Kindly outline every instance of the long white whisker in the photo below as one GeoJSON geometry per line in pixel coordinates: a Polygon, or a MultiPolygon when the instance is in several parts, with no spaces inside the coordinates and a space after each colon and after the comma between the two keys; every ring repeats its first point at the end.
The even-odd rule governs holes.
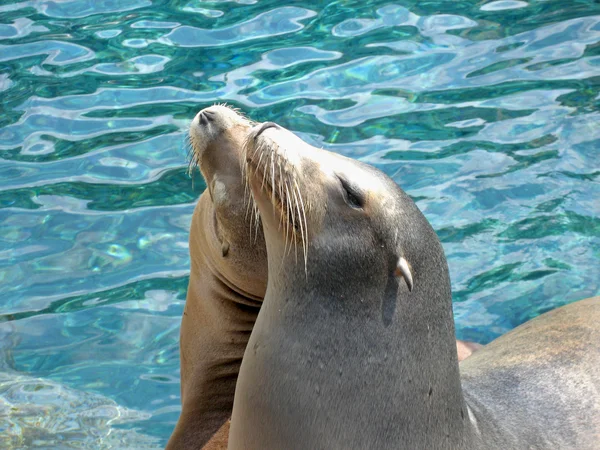
{"type": "MultiPolygon", "coordinates": [[[[254,223],[256,219],[256,214],[254,200],[251,196],[248,203],[250,214],[250,221],[249,219],[250,227],[250,240],[252,241],[253,239],[253,231],[256,231],[254,225],[254,223]]],[[[254,239],[256,239],[255,235],[254,239]]]]}
{"type": "MultiPolygon", "coordinates": [[[[242,179],[244,186],[244,201],[246,202],[245,215],[246,221],[249,217],[249,222],[251,225],[254,219],[254,201],[250,193],[250,182],[248,173],[247,162],[248,154],[250,150],[251,141],[247,138],[244,143],[243,151],[241,152],[240,161],[240,167],[242,179]]],[[[253,229],[252,224],[249,229],[249,237],[252,241],[252,233],[253,229]]]]}
{"type": "MultiPolygon", "coordinates": [[[[256,168],[259,169],[260,169],[264,154],[266,153],[264,152],[260,151],[258,161],[256,164],[256,168]]],[[[252,159],[255,160],[256,154],[259,153],[259,151],[258,147],[255,147],[252,159]]]]}
{"type": "MultiPolygon", "coordinates": [[[[277,162],[279,173],[279,182],[278,189],[279,199],[281,203],[281,207],[284,208],[283,195],[283,186],[284,180],[281,165],[281,158],[278,154],[277,162]]],[[[283,211],[282,213],[280,222],[282,230],[283,228],[284,222],[283,211]]]]}
{"type": "MultiPolygon", "coordinates": [[[[267,156],[264,161],[263,168],[262,167],[263,177],[261,186],[261,190],[264,190],[265,180],[266,182],[267,170],[268,160],[268,156],[267,156]]],[[[261,150],[261,159],[262,157],[262,156],[265,152],[261,150]]]]}
{"type": "Polygon", "coordinates": [[[289,234],[290,238],[290,243],[289,252],[291,252],[292,246],[292,242],[295,246],[295,240],[293,235],[294,231],[293,232],[295,221],[294,223],[294,218],[292,204],[292,198],[290,194],[290,189],[288,183],[286,183],[286,187],[287,209],[287,215],[288,231],[289,231],[286,235],[286,241],[289,234]]]}
{"type": "MultiPolygon", "coordinates": [[[[285,223],[285,243],[283,256],[285,257],[291,249],[291,244],[288,250],[288,241],[290,234],[290,213],[289,215],[290,207],[290,203],[288,183],[287,177],[285,180],[285,219],[284,217],[285,223]]],[[[289,243],[291,243],[291,239],[289,243]]]]}
{"type": "MultiPolygon", "coordinates": [[[[301,220],[300,210],[299,209],[299,205],[296,193],[296,190],[292,189],[293,196],[294,202],[294,217],[298,220],[298,224],[300,229],[300,233],[302,241],[303,246],[304,246],[304,242],[303,227],[301,220]]],[[[297,264],[297,250],[295,245],[295,250],[296,262],[297,264]]],[[[294,229],[297,230],[296,226],[294,226],[294,229]]],[[[294,242],[296,243],[297,241],[295,238],[294,242]]]]}
{"type": "Polygon", "coordinates": [[[300,228],[300,232],[302,243],[302,249],[304,258],[305,266],[305,275],[307,275],[306,251],[306,244],[307,246],[305,235],[305,227],[303,224],[303,219],[300,208],[299,197],[301,200],[301,194],[298,188],[296,182],[296,189],[294,193],[294,197],[296,202],[296,208],[298,215],[298,220],[300,228]]]}
{"type": "MultiPolygon", "coordinates": [[[[304,252],[305,270],[307,276],[307,264],[308,242],[308,229],[306,217],[306,210],[304,206],[304,202],[302,198],[301,192],[297,183],[295,179],[294,181],[296,190],[298,193],[299,200],[302,208],[301,216],[304,222],[303,237],[303,248],[304,252]]],[[[302,220],[299,222],[302,223],[302,220]]]]}
{"type": "Polygon", "coordinates": [[[274,162],[275,157],[275,155],[274,157],[275,152],[271,152],[271,195],[274,214],[275,212],[275,207],[276,209],[275,200],[275,160],[274,162]]]}
{"type": "Polygon", "coordinates": [[[259,231],[260,223],[260,213],[256,204],[256,202],[253,202],[254,206],[254,211],[255,225],[254,223],[255,231],[255,236],[254,243],[258,242],[257,241],[259,231]]]}

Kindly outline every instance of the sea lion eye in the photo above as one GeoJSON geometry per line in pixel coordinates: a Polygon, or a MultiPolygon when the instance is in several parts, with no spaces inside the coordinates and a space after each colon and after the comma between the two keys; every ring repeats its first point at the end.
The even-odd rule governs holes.
{"type": "Polygon", "coordinates": [[[364,205],[365,200],[363,194],[356,189],[342,177],[338,176],[344,193],[344,199],[349,206],[355,209],[362,209],[364,205]]]}

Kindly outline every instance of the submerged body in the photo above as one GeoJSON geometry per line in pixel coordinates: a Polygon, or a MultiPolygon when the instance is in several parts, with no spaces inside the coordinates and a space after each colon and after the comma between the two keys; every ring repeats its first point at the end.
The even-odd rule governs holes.
{"type": "Polygon", "coordinates": [[[229,449],[473,449],[595,449],[600,441],[600,373],[592,368],[600,368],[600,298],[578,302],[528,322],[475,353],[459,367],[455,347],[450,284],[444,252],[434,231],[411,199],[384,174],[371,167],[325,151],[315,149],[275,124],[256,126],[247,142],[246,159],[247,180],[261,215],[269,263],[269,275],[266,295],[245,353],[236,389],[229,441],[229,449]]]}

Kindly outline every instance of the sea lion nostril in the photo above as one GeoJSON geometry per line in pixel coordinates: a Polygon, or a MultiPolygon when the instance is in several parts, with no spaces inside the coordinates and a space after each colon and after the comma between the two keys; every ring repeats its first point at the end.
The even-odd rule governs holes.
{"type": "Polygon", "coordinates": [[[264,122],[260,127],[256,133],[254,137],[254,139],[255,139],[266,130],[270,128],[279,128],[279,125],[273,122],[264,122]]]}
{"type": "Polygon", "coordinates": [[[198,116],[198,120],[201,125],[206,126],[208,125],[209,121],[207,114],[206,116],[206,111],[201,111],[198,116]]]}

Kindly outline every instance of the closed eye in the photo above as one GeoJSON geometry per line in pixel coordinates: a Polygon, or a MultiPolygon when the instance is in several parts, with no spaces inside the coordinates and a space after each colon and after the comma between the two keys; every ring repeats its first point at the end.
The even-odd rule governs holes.
{"type": "Polygon", "coordinates": [[[365,199],[364,194],[357,189],[349,183],[343,178],[338,175],[338,178],[340,181],[344,195],[344,199],[349,206],[355,209],[361,209],[364,207],[365,199]]]}

